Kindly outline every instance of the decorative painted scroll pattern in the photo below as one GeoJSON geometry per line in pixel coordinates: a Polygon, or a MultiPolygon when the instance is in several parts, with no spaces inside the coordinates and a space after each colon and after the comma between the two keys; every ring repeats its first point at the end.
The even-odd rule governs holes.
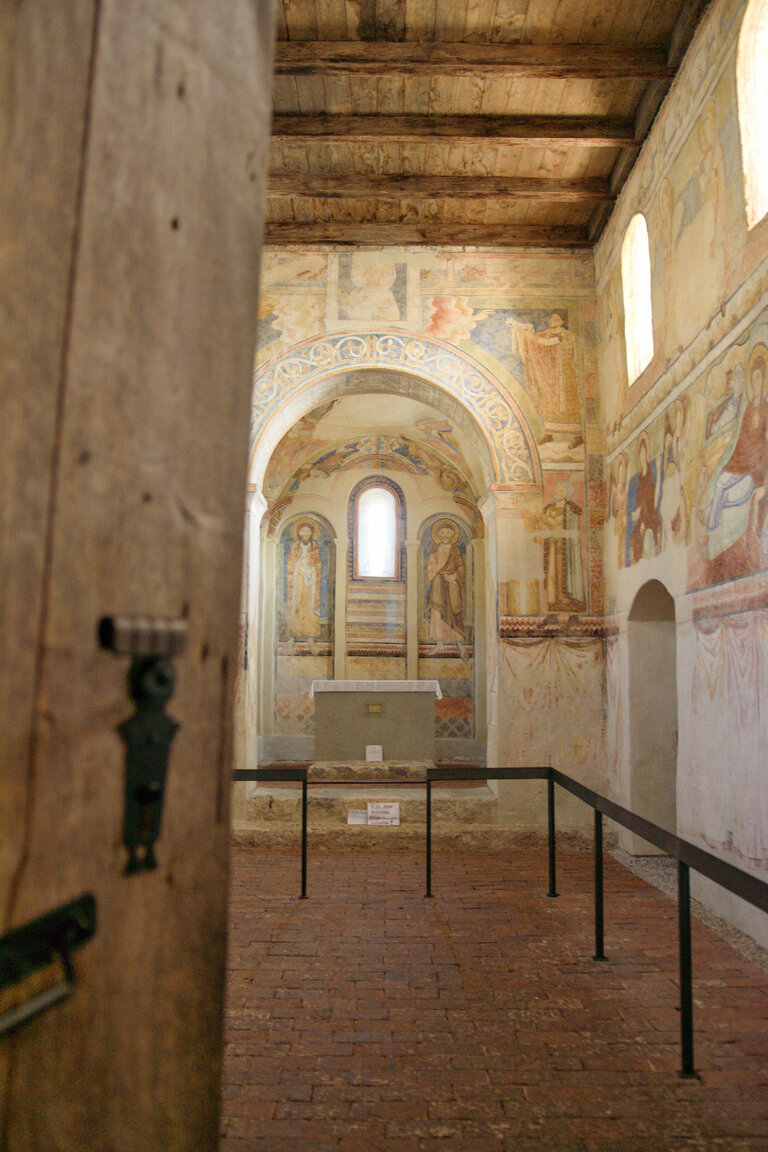
{"type": "Polygon", "coordinates": [[[536,484],[540,482],[538,457],[529,431],[513,403],[479,364],[432,340],[384,332],[362,334],[337,334],[306,342],[257,372],[254,382],[251,419],[251,444],[259,438],[275,405],[281,404],[319,379],[341,371],[366,367],[389,367],[412,372],[454,395],[463,405],[468,406],[486,431],[492,448],[498,481],[507,484],[536,484]]]}

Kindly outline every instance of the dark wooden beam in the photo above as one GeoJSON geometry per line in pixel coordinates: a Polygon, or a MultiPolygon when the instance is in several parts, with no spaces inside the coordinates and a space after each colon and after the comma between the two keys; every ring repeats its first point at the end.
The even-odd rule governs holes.
{"type": "Polygon", "coordinates": [[[383,176],[350,175],[330,176],[309,174],[298,177],[291,175],[273,174],[268,177],[268,198],[280,200],[297,197],[337,200],[353,198],[395,202],[405,199],[428,200],[459,199],[466,201],[538,201],[564,203],[613,203],[615,198],[606,179],[562,179],[507,177],[453,177],[387,175],[383,176]]]}
{"type": "Polygon", "coordinates": [[[613,147],[634,146],[634,124],[631,120],[572,116],[503,116],[481,115],[452,116],[410,115],[345,115],[278,113],[273,117],[272,138],[306,142],[381,143],[385,141],[432,144],[436,141],[474,144],[483,140],[507,144],[540,147],[582,145],[596,147],[613,147]]]}
{"type": "Polygon", "coordinates": [[[528,226],[492,225],[430,222],[393,224],[336,221],[327,223],[266,223],[264,243],[269,246],[331,244],[347,246],[448,246],[452,247],[479,246],[498,248],[517,247],[548,247],[589,248],[590,242],[585,227],[532,225],[528,226]]]}
{"type": "MultiPolygon", "coordinates": [[[[630,149],[622,148],[611,172],[610,188],[617,196],[633,168],[639,149],[649,132],[672,82],[671,78],[655,78],[649,82],[638,106],[634,127],[636,146],[630,149]]],[[[667,63],[673,74],[679,66],[695,34],[697,27],[713,0],[685,0],[672,32],[667,50],[667,63]]],[[[611,208],[600,203],[594,210],[589,222],[588,229],[590,239],[594,244],[600,237],[610,216],[611,208]]]]}
{"type": "Polygon", "coordinates": [[[390,75],[423,77],[448,76],[492,77],[499,76],[565,79],[570,78],[605,79],[669,77],[673,74],[662,49],[637,46],[631,48],[592,44],[493,44],[440,42],[433,43],[364,41],[339,42],[279,41],[276,45],[275,74],[280,75],[305,76],[328,76],[343,75],[377,77],[390,75]]]}

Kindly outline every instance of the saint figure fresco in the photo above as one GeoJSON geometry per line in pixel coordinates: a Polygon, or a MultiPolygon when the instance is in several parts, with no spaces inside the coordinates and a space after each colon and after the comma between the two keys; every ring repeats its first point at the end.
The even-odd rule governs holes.
{"type": "Polygon", "coordinates": [[[609,503],[609,518],[613,519],[617,548],[617,568],[623,568],[628,564],[627,547],[627,504],[628,482],[628,463],[625,453],[621,453],[614,462],[611,480],[609,503]]]}
{"type": "Polygon", "coordinates": [[[766,526],[766,481],[768,473],[768,400],[766,396],[766,378],[768,366],[768,348],[760,343],[753,352],[747,367],[744,396],[741,401],[737,435],[707,488],[707,501],[701,514],[709,535],[709,559],[714,558],[752,526],[761,540],[763,553],[767,551],[766,526]]]}
{"type": "Polygon", "coordinates": [[[544,581],[547,606],[549,610],[574,612],[586,609],[581,544],[581,525],[582,509],[571,499],[568,487],[563,483],[557,483],[554,492],[555,500],[544,507],[540,522],[544,553],[544,581]]]}
{"type": "MultiPolygon", "coordinates": [[[[522,323],[512,316],[506,323],[512,328],[513,337],[526,368],[527,391],[544,424],[560,428],[565,427],[576,432],[569,447],[576,447],[583,443],[581,432],[581,410],[579,401],[574,337],[567,327],[561,313],[553,312],[549,319],[548,328],[536,331],[531,323],[522,323]]],[[[547,439],[552,439],[551,433],[547,433],[547,439]]]]}
{"type": "Polygon", "coordinates": [[[659,511],[662,524],[662,547],[666,548],[676,544],[686,543],[688,536],[688,504],[683,483],[682,459],[685,433],[687,397],[675,401],[665,416],[662,468],[661,497],[659,501],[659,511]]]}
{"type": "Polygon", "coordinates": [[[655,464],[651,459],[649,437],[644,431],[638,438],[638,472],[633,479],[631,487],[634,491],[635,501],[631,514],[632,529],[629,542],[632,563],[637,563],[641,558],[656,555],[659,549],[662,524],[657,507],[655,464]]]}
{"type": "Polygon", "coordinates": [[[465,565],[458,542],[461,534],[458,526],[453,520],[443,519],[436,522],[432,528],[431,536],[434,543],[428,555],[426,563],[426,573],[428,588],[427,604],[429,616],[429,641],[437,645],[438,651],[452,645],[461,645],[465,644],[464,608],[465,565]]]}
{"type": "Polygon", "coordinates": [[[308,641],[311,653],[317,654],[317,642],[322,630],[320,616],[322,576],[322,560],[318,543],[318,526],[311,519],[302,519],[295,524],[292,533],[292,542],[288,553],[286,569],[286,627],[292,650],[296,646],[296,642],[302,640],[308,641]]]}

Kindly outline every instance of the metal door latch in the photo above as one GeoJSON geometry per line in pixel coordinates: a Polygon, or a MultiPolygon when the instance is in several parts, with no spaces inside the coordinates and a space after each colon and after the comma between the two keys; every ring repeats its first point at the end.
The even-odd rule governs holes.
{"type": "Polygon", "coordinates": [[[87,894],[8,933],[0,939],[0,1035],[8,1033],[46,1009],[66,998],[73,991],[74,975],[71,954],[74,949],[92,937],[96,927],[96,902],[92,894],[87,894]],[[38,980],[57,959],[61,962],[64,977],[53,985],[48,981],[46,986],[30,995],[30,987],[38,986],[38,980]]]}
{"type": "Polygon", "coordinates": [[[157,868],[154,846],[160,833],[164,789],[171,743],[180,725],[165,714],[165,705],[172,696],[175,684],[175,675],[171,657],[185,651],[187,629],[186,621],[136,617],[105,617],[100,622],[98,632],[101,647],[120,654],[132,656],[129,678],[130,695],[136,704],[136,713],[117,727],[126,747],[125,807],[123,841],[128,852],[126,874],[157,868]]]}

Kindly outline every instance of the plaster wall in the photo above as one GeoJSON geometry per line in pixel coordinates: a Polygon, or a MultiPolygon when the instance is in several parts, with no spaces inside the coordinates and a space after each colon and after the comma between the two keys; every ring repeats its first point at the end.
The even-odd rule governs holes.
{"type": "MultiPolygon", "coordinates": [[[[768,225],[765,220],[747,231],[736,81],[738,36],[746,5],[739,0],[720,0],[711,6],[595,253],[601,328],[598,357],[607,445],[608,502],[605,541],[606,609],[617,633],[607,659],[608,774],[623,802],[632,799],[633,741],[643,729],[642,702],[634,725],[629,724],[630,657],[627,646],[627,616],[638,589],[650,579],[660,580],[675,599],[678,703],[677,828],[679,834],[764,877],[768,876],[764,686],[767,545],[765,504],[768,323],[768,225]],[[640,210],[647,218],[651,254],[655,352],[650,364],[635,383],[628,382],[625,363],[620,247],[629,219],[640,210]]],[[[722,894],[707,891],[708,902],[767,942],[765,919],[722,894]]],[[[655,726],[653,702],[648,691],[645,727],[655,726]]]]}

